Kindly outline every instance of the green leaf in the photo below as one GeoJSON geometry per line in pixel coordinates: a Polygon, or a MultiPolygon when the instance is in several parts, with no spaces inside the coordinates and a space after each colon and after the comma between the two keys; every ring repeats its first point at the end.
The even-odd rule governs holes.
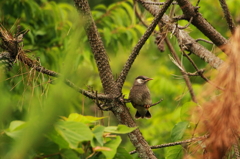
{"type": "Polygon", "coordinates": [[[58,133],[67,141],[70,147],[75,149],[77,148],[79,143],[83,141],[88,141],[92,140],[93,136],[92,132],[91,131],[88,126],[82,123],[73,121],[60,121],[56,124],[55,128],[58,133]]]}
{"type": "Polygon", "coordinates": [[[126,151],[126,149],[122,147],[118,147],[117,152],[114,158],[115,159],[133,159],[133,157],[128,153],[130,152],[126,151]]]}
{"type": "Polygon", "coordinates": [[[106,46],[108,46],[111,41],[111,36],[112,34],[110,29],[106,27],[103,29],[103,31],[104,37],[106,41],[106,46]]]}
{"type": "Polygon", "coordinates": [[[177,146],[168,147],[164,150],[166,150],[165,156],[166,154],[165,159],[182,159],[183,154],[182,150],[182,146],[181,145],[177,145],[177,146]]]}
{"type": "Polygon", "coordinates": [[[16,138],[21,136],[22,129],[25,128],[26,124],[24,121],[12,121],[10,124],[9,128],[6,130],[5,131],[5,132],[8,136],[12,138],[16,138]]]}
{"type": "Polygon", "coordinates": [[[120,136],[117,136],[116,139],[113,139],[109,141],[105,144],[104,143],[104,147],[108,147],[112,150],[108,151],[102,151],[102,152],[106,157],[108,159],[112,159],[115,155],[117,151],[117,149],[120,144],[122,140],[120,136]]]}
{"type": "Polygon", "coordinates": [[[186,128],[187,128],[187,127],[189,123],[190,122],[182,121],[184,122],[180,122],[176,124],[172,130],[171,134],[171,138],[173,142],[177,141],[181,139],[182,139],[184,133],[186,128]]]}
{"type": "Polygon", "coordinates": [[[138,127],[128,127],[125,125],[119,125],[116,127],[117,126],[113,126],[105,127],[104,131],[106,132],[120,134],[124,134],[129,133],[136,129],[138,127]]]}
{"type": "Polygon", "coordinates": [[[46,135],[51,141],[52,141],[56,143],[61,149],[66,149],[70,148],[68,143],[55,129],[51,131],[46,135]]]}
{"type": "Polygon", "coordinates": [[[63,117],[64,120],[69,121],[74,121],[84,123],[86,124],[95,122],[96,121],[104,118],[106,117],[98,117],[88,116],[84,116],[80,114],[75,113],[71,113],[73,114],[70,114],[68,118],[63,117]]]}
{"type": "Polygon", "coordinates": [[[78,155],[72,150],[70,149],[65,149],[60,152],[62,153],[60,153],[63,159],[79,159],[78,155]]]}
{"type": "Polygon", "coordinates": [[[103,141],[104,143],[103,136],[104,128],[106,127],[99,125],[97,126],[95,126],[92,131],[94,135],[93,141],[91,143],[92,147],[95,147],[101,145],[99,146],[103,146],[103,141]]]}
{"type": "Polygon", "coordinates": [[[100,4],[96,6],[95,5],[94,10],[106,10],[107,8],[105,5],[101,4],[100,4]]]}

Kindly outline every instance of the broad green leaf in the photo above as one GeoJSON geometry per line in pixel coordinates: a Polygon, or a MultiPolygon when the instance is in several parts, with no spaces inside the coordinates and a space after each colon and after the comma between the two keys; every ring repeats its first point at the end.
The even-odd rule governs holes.
{"type": "Polygon", "coordinates": [[[133,159],[133,157],[128,153],[130,152],[126,151],[126,149],[122,147],[118,147],[117,152],[114,158],[115,159],[133,159]]]}
{"type": "Polygon", "coordinates": [[[26,123],[23,121],[12,121],[10,124],[9,128],[4,132],[8,135],[8,136],[12,138],[16,138],[21,136],[22,129],[26,126],[26,123]]]}
{"type": "Polygon", "coordinates": [[[176,145],[178,146],[174,146],[165,148],[165,152],[166,150],[165,155],[165,159],[182,159],[183,154],[182,150],[182,146],[180,145],[176,145]]]}
{"type": "Polygon", "coordinates": [[[53,130],[49,132],[46,136],[52,141],[56,143],[59,147],[59,148],[64,149],[68,149],[70,148],[68,143],[54,128],[53,130]]]}
{"type": "Polygon", "coordinates": [[[60,121],[56,124],[55,128],[58,133],[68,142],[69,146],[70,147],[75,149],[77,148],[79,143],[83,141],[88,141],[92,140],[93,136],[93,135],[91,131],[88,126],[82,123],[73,121],[60,121]]]}
{"type": "Polygon", "coordinates": [[[104,130],[105,127],[100,125],[96,126],[95,126],[92,131],[94,135],[93,141],[91,143],[92,147],[94,147],[99,146],[97,145],[103,146],[103,140],[104,142],[103,138],[103,134],[104,130]]]}
{"type": "Polygon", "coordinates": [[[70,114],[68,118],[63,117],[64,120],[68,121],[72,121],[81,122],[86,124],[94,122],[101,119],[106,118],[104,117],[98,117],[88,116],[84,116],[80,114],[75,113],[71,113],[73,114],[70,114]]]}
{"type": "Polygon", "coordinates": [[[78,154],[77,156],[76,152],[73,151],[75,150],[67,149],[63,149],[60,154],[62,155],[60,156],[64,159],[79,159],[78,154]]]}
{"type": "Polygon", "coordinates": [[[106,132],[120,134],[124,134],[129,133],[136,129],[138,127],[128,127],[125,125],[120,125],[116,126],[113,126],[105,127],[104,131],[106,132]]]}
{"type": "Polygon", "coordinates": [[[111,149],[110,151],[102,151],[102,152],[106,157],[108,159],[112,159],[115,155],[117,151],[117,149],[122,140],[120,136],[117,136],[116,139],[113,139],[109,141],[105,144],[104,143],[104,147],[107,147],[111,149]]]}
{"type": "Polygon", "coordinates": [[[187,127],[189,123],[190,122],[182,121],[184,122],[180,122],[176,124],[172,130],[171,135],[171,140],[174,142],[179,140],[182,139],[184,133],[186,128],[187,128],[187,127]]]}

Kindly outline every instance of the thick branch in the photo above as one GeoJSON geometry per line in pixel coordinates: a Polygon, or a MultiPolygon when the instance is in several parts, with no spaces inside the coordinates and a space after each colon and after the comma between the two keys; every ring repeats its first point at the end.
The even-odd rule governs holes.
{"type": "MultiPolygon", "coordinates": [[[[201,58],[215,68],[217,68],[224,62],[219,58],[217,57],[204,47],[196,42],[192,37],[190,37],[188,33],[183,30],[180,30],[179,36],[182,43],[182,45],[186,46],[188,50],[201,58]]],[[[167,26],[169,31],[170,32],[174,33],[175,36],[176,34],[175,29],[176,31],[176,25],[171,23],[170,24],[171,20],[166,14],[162,17],[161,21],[161,25],[162,27],[167,26]]],[[[159,11],[159,7],[153,5],[145,4],[145,0],[137,0],[138,2],[142,4],[145,9],[149,11],[151,14],[155,16],[158,12],[159,11]]]]}
{"type": "Polygon", "coordinates": [[[224,12],[224,16],[227,22],[229,28],[232,34],[234,34],[235,29],[235,25],[232,18],[229,10],[225,0],[219,0],[223,11],[224,12]]]}
{"type": "Polygon", "coordinates": [[[119,89],[117,89],[117,86],[114,80],[114,79],[111,68],[110,68],[108,56],[106,55],[106,51],[105,49],[102,41],[92,17],[88,2],[87,0],[73,0],[75,1],[75,5],[79,12],[81,13],[82,17],[81,22],[83,18],[85,23],[84,28],[88,37],[89,42],[97,65],[101,81],[103,86],[104,92],[104,93],[108,94],[112,94],[119,95],[120,93],[119,89]]]}
{"type": "MultiPolygon", "coordinates": [[[[129,112],[129,111],[124,102],[123,96],[119,96],[121,95],[121,89],[119,89],[116,83],[113,79],[113,77],[109,63],[103,44],[99,35],[98,32],[91,15],[89,6],[87,0],[75,0],[75,3],[77,8],[81,13],[85,21],[86,22],[84,27],[88,37],[94,56],[99,72],[104,90],[105,93],[113,96],[112,101],[108,103],[107,103],[111,108],[111,110],[114,114],[119,122],[120,123],[126,125],[130,127],[136,127],[136,124],[133,119],[129,112]]],[[[140,158],[143,158],[156,159],[156,158],[147,142],[146,141],[143,137],[139,129],[137,129],[132,132],[128,134],[130,140],[135,147],[138,153],[140,158]]]]}
{"type": "Polygon", "coordinates": [[[142,47],[145,43],[153,31],[168,8],[171,4],[173,0],[169,0],[165,2],[165,3],[161,9],[156,15],[153,21],[149,26],[142,37],[140,39],[137,44],[134,48],[132,52],[124,66],[117,81],[119,89],[120,87],[121,89],[123,85],[129,71],[133,63],[140,51],[142,47]]]}
{"type": "Polygon", "coordinates": [[[193,17],[192,24],[195,26],[206,36],[217,46],[219,47],[227,43],[227,40],[218,32],[214,29],[212,25],[203,18],[202,15],[197,12],[197,8],[196,8],[187,0],[177,0],[177,1],[181,8],[185,16],[192,17],[193,17]]]}

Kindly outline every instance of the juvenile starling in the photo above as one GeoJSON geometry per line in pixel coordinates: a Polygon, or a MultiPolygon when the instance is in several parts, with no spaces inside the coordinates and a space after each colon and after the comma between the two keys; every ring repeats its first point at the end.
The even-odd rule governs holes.
{"type": "Polygon", "coordinates": [[[152,102],[149,89],[148,89],[147,85],[146,85],[149,80],[152,80],[152,78],[149,78],[145,76],[138,76],[135,80],[133,86],[130,91],[129,98],[133,106],[133,107],[137,109],[135,116],[136,119],[143,118],[151,118],[151,115],[148,109],[152,103],[152,102]]]}

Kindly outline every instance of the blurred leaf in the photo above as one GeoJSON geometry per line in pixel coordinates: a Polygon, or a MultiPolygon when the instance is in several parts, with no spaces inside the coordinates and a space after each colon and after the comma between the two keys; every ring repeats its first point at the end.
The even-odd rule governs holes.
{"type": "Polygon", "coordinates": [[[10,137],[16,139],[16,138],[21,136],[22,130],[26,125],[26,122],[22,121],[12,121],[10,124],[9,128],[6,130],[5,131],[6,134],[10,137]]]}
{"type": "Polygon", "coordinates": [[[105,127],[104,131],[106,132],[120,134],[124,134],[129,133],[136,129],[138,127],[128,127],[125,125],[120,125],[116,126],[113,126],[105,127]]]}
{"type": "Polygon", "coordinates": [[[110,151],[102,151],[102,152],[106,157],[108,159],[112,159],[115,155],[117,151],[117,149],[122,140],[121,137],[117,136],[116,138],[109,141],[105,144],[104,143],[104,147],[107,147],[111,149],[110,151]]]}
{"type": "Polygon", "coordinates": [[[130,152],[126,151],[127,150],[123,147],[118,147],[117,152],[114,158],[115,159],[133,159],[133,157],[128,153],[130,152]]]}
{"type": "Polygon", "coordinates": [[[182,159],[183,154],[182,150],[182,146],[178,145],[170,147],[168,147],[166,148],[165,153],[166,151],[165,158],[166,159],[182,159]]]}
{"type": "Polygon", "coordinates": [[[69,121],[74,121],[83,123],[87,124],[92,123],[98,120],[105,118],[106,117],[98,117],[88,116],[84,116],[80,114],[75,113],[71,113],[73,114],[70,114],[68,118],[64,117],[62,117],[64,120],[69,121]]]}
{"type": "Polygon", "coordinates": [[[76,152],[73,151],[75,150],[68,149],[64,149],[62,150],[61,151],[61,157],[64,159],[79,159],[78,154],[77,156],[76,152]]]}
{"type": "Polygon", "coordinates": [[[172,130],[171,135],[171,140],[174,142],[179,140],[182,139],[184,133],[189,123],[190,122],[183,121],[185,122],[180,122],[176,124],[172,130]]]}
{"type": "Polygon", "coordinates": [[[192,112],[191,114],[192,108],[194,108],[196,105],[196,103],[195,103],[191,101],[192,102],[186,102],[181,108],[181,113],[180,111],[181,114],[180,115],[182,120],[186,121],[190,119],[192,112]]]}
{"type": "Polygon", "coordinates": [[[56,123],[55,128],[58,133],[67,141],[70,147],[75,149],[77,148],[79,143],[83,141],[88,141],[92,140],[93,136],[93,135],[89,127],[82,123],[73,121],[60,121],[56,123]]]}
{"type": "Polygon", "coordinates": [[[69,147],[70,149],[69,144],[58,132],[54,129],[48,133],[47,136],[49,139],[56,143],[59,147],[59,148],[64,149],[68,149],[69,147]]]}

